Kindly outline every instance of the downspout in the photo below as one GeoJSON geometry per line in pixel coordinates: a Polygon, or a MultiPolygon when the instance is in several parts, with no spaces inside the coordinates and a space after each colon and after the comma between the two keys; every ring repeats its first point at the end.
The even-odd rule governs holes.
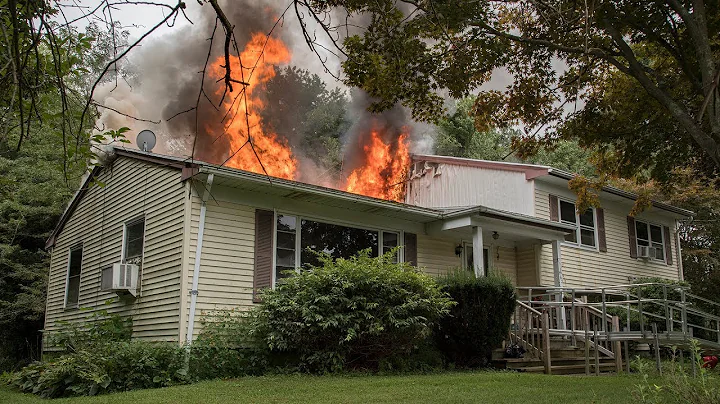
{"type": "Polygon", "coordinates": [[[675,235],[676,249],[678,269],[678,278],[680,281],[684,281],[684,273],[682,257],[681,249],[680,228],[680,220],[676,220],[676,228],[675,235]]]}
{"type": "Polygon", "coordinates": [[[192,288],[190,292],[191,299],[186,339],[186,344],[191,344],[193,340],[193,336],[198,289],[201,259],[204,231],[206,212],[206,202],[210,196],[210,192],[214,178],[214,174],[212,173],[208,175],[202,200],[200,211],[197,246],[196,247],[194,266],[192,288]]]}

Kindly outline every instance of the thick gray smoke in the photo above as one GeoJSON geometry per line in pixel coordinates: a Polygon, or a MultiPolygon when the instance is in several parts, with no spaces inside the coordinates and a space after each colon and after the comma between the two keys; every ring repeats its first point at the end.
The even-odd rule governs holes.
{"type": "MultiPolygon", "coordinates": [[[[143,129],[152,129],[158,135],[158,146],[152,151],[184,157],[192,155],[196,159],[216,163],[223,163],[232,153],[227,136],[220,135],[223,122],[233,118],[216,109],[207,98],[218,104],[219,96],[212,91],[222,85],[206,75],[205,94],[200,94],[203,67],[208,56],[211,35],[215,25],[215,13],[209,5],[196,8],[200,14],[192,16],[194,25],[185,26],[144,44],[130,59],[133,80],[106,83],[96,92],[95,101],[134,117],[161,122],[156,124],[132,119],[104,109],[97,125],[108,130],[125,126],[132,128],[128,137],[134,144],[134,136],[143,129]],[[199,102],[199,108],[188,112],[199,102]]],[[[411,128],[411,152],[428,152],[432,145],[429,127],[412,123],[403,109],[398,107],[377,116],[367,113],[368,97],[359,91],[354,91],[349,112],[353,127],[341,138],[344,153],[343,166],[344,173],[363,163],[362,151],[371,129],[381,129],[386,142],[395,144],[403,128],[411,128]]],[[[255,32],[268,33],[287,6],[287,1],[272,0],[254,1],[250,0],[232,1],[222,1],[223,8],[235,28],[234,32],[238,45],[242,48],[255,32]]],[[[335,74],[339,73],[339,60],[329,59],[324,65],[309,49],[302,34],[300,23],[291,9],[275,29],[272,36],[279,38],[289,47],[292,54],[292,64],[316,74],[327,81],[333,77],[324,72],[328,66],[335,74]]],[[[298,155],[300,180],[330,185],[316,175],[319,164],[306,156],[298,155]]],[[[223,28],[218,24],[211,52],[210,61],[223,55],[223,28]]],[[[287,139],[290,145],[299,143],[299,139],[287,139]]],[[[336,82],[330,82],[329,87],[342,86],[336,82]]],[[[277,133],[283,138],[291,135],[284,133],[277,133]]]]}

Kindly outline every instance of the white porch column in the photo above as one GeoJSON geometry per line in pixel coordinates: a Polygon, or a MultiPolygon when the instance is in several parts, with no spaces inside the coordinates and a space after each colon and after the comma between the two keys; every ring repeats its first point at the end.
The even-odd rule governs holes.
{"type": "MultiPolygon", "coordinates": [[[[552,243],[553,271],[554,275],[554,286],[559,287],[563,287],[564,285],[562,273],[561,244],[561,240],[554,240],[552,243]]],[[[563,306],[558,306],[558,311],[560,322],[558,325],[558,329],[565,329],[566,321],[566,312],[563,306]]],[[[563,293],[561,292],[556,295],[556,302],[561,303],[563,300],[563,293]]]]}
{"type": "Polygon", "coordinates": [[[476,277],[481,277],[486,275],[486,268],[484,268],[484,262],[483,257],[484,253],[483,246],[483,241],[482,228],[479,226],[472,226],[473,238],[473,265],[476,277]]]}

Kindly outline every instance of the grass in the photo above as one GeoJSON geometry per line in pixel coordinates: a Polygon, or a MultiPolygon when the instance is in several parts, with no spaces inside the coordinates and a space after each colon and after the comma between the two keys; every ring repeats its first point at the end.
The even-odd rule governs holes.
{"type": "MultiPolygon", "coordinates": [[[[525,402],[534,404],[553,403],[634,403],[630,392],[635,384],[641,380],[635,376],[552,376],[503,372],[455,372],[429,375],[389,376],[313,376],[296,375],[286,376],[251,377],[225,381],[209,381],[190,385],[159,389],[135,391],[102,396],[52,400],[51,403],[131,403],[135,404],[150,403],[156,404],[193,402],[214,404],[227,403],[295,403],[299,402],[322,403],[468,403],[483,402],[488,403],[525,402]]],[[[20,404],[49,403],[33,395],[20,394],[3,385],[0,389],[0,403],[15,403],[20,404]]]]}

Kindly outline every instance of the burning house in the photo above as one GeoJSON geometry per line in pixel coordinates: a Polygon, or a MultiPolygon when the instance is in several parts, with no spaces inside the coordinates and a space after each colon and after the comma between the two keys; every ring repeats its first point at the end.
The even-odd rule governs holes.
{"type": "MultiPolygon", "coordinates": [[[[460,269],[483,276],[492,271],[506,274],[517,286],[592,286],[627,283],[628,276],[657,276],[672,279],[683,278],[676,223],[693,212],[658,203],[635,218],[626,217],[636,196],[610,187],[600,192],[601,206],[578,215],[567,182],[573,175],[549,167],[471,160],[419,154],[417,134],[400,109],[372,116],[359,107],[359,117],[343,139],[343,173],[330,181],[293,145],[299,143],[286,133],[277,133],[263,121],[263,84],[276,74],[275,66],[289,63],[293,52],[287,41],[265,36],[252,20],[237,35],[246,42],[231,62],[234,72],[247,84],[242,92],[227,93],[219,79],[224,73],[224,58],[209,59],[203,98],[180,69],[167,69],[152,90],[167,95],[167,104],[152,103],[140,94],[125,94],[122,83],[102,101],[120,109],[131,98],[136,111],[160,109],[170,116],[189,107],[182,100],[215,99],[215,104],[166,121],[154,129],[162,140],[152,152],[120,147],[111,148],[104,165],[95,167],[70,204],[46,244],[52,255],[47,297],[46,336],[58,330],[62,321],[83,321],[92,313],[79,308],[101,309],[132,316],[134,338],[188,342],[197,335],[201,313],[219,309],[247,308],[253,305],[261,288],[273,288],[285,274],[315,263],[307,248],[344,258],[368,247],[375,256],[398,246],[400,259],[433,276],[460,269]],[[91,186],[93,179],[105,183],[104,187],[91,186]],[[195,129],[198,136],[186,136],[195,129]]],[[[147,60],[167,57],[163,47],[149,47],[147,60]]],[[[123,125],[118,118],[103,115],[104,125],[123,125]]]]}

